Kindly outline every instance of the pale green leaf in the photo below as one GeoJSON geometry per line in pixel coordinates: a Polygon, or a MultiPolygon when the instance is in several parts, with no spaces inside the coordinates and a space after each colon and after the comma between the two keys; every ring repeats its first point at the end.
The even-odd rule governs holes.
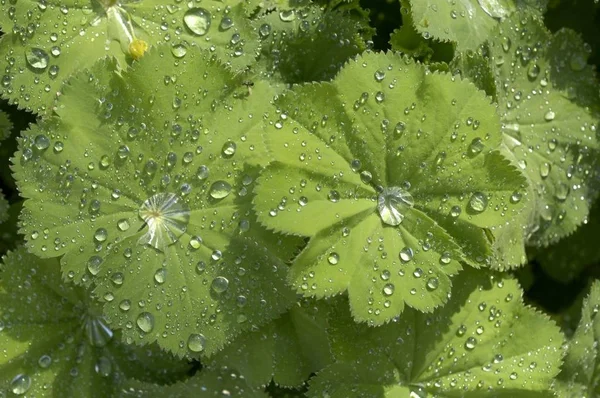
{"type": "Polygon", "coordinates": [[[42,2],[31,0],[15,2],[5,2],[0,5],[0,26],[5,33],[0,42],[0,58],[7,66],[2,77],[1,95],[22,107],[37,113],[49,114],[54,98],[61,92],[63,82],[76,72],[90,67],[98,60],[108,55],[118,58],[120,68],[126,68],[130,61],[142,57],[147,47],[162,43],[170,43],[173,52],[185,62],[185,53],[209,48],[235,70],[241,70],[251,63],[258,54],[258,35],[246,17],[245,3],[235,0],[205,0],[198,6],[192,3],[175,3],[167,4],[163,1],[151,0],[124,2],[101,0],[91,2],[75,0],[57,2],[42,2]]]}
{"type": "Polygon", "coordinates": [[[322,369],[331,362],[331,355],[328,342],[327,327],[328,306],[313,300],[302,300],[287,313],[280,318],[264,326],[257,331],[239,337],[230,345],[211,359],[208,367],[219,367],[225,365],[238,370],[244,375],[247,383],[251,386],[266,386],[272,379],[278,386],[291,387],[299,387],[312,374],[322,369]]]}
{"type": "Polygon", "coordinates": [[[598,121],[589,107],[597,108],[599,103],[598,87],[592,66],[587,65],[585,47],[575,33],[563,29],[552,36],[537,17],[525,17],[520,15],[507,20],[497,28],[490,43],[491,59],[495,77],[505,145],[512,152],[513,162],[519,165],[528,179],[533,191],[534,212],[532,222],[528,225],[527,238],[530,244],[545,246],[573,232],[580,223],[587,217],[591,200],[595,194],[592,182],[598,157],[599,144],[596,132],[598,121]]]}
{"type": "Polygon", "coordinates": [[[450,277],[459,271],[461,259],[476,266],[486,262],[492,251],[485,230],[506,223],[523,208],[523,202],[510,198],[524,188],[524,179],[499,153],[492,151],[501,141],[498,119],[489,100],[471,84],[441,73],[428,73],[425,68],[397,55],[367,53],[344,68],[333,82],[296,87],[279,100],[280,112],[265,134],[274,161],[261,173],[256,186],[254,204],[260,222],[275,230],[312,238],[291,268],[291,279],[298,292],[317,297],[328,296],[348,290],[353,312],[358,320],[381,324],[400,314],[406,305],[429,312],[446,301],[451,287],[450,277]],[[378,208],[378,200],[395,202],[378,208]]]}
{"type": "Polygon", "coordinates": [[[309,397],[417,397],[439,396],[444,397],[531,397],[552,396],[549,389],[561,363],[563,337],[558,327],[546,316],[523,304],[521,297],[522,292],[515,280],[468,269],[457,277],[450,301],[432,314],[423,314],[410,309],[389,324],[374,328],[354,323],[342,300],[335,304],[330,321],[330,336],[336,361],[310,381],[309,397]]]}
{"type": "Polygon", "coordinates": [[[172,57],[169,47],[160,47],[153,50],[122,76],[100,70],[72,80],[57,105],[58,115],[23,133],[14,162],[15,176],[25,201],[21,224],[29,250],[43,257],[60,256],[64,276],[78,283],[93,285],[94,293],[104,301],[104,313],[112,328],[122,328],[125,341],[143,344],[155,341],[167,351],[182,355],[212,354],[241,331],[267,322],[286,310],[296,299],[286,284],[287,267],[284,263],[302,242],[269,232],[259,225],[251,211],[251,193],[259,166],[268,161],[262,140],[263,114],[268,111],[271,90],[266,84],[256,84],[252,94],[208,52],[188,52],[184,63],[172,57]]]}
{"type": "Polygon", "coordinates": [[[426,38],[433,38],[443,41],[450,41],[456,44],[457,51],[476,50],[486,40],[493,37],[493,31],[501,21],[518,11],[529,10],[540,14],[544,11],[547,0],[462,0],[454,1],[420,0],[410,0],[411,10],[415,28],[426,38]]]}
{"type": "Polygon", "coordinates": [[[103,397],[115,394],[121,383],[129,377],[159,381],[175,380],[190,367],[184,363],[176,363],[159,352],[148,349],[142,351],[122,345],[101,316],[101,312],[81,288],[74,287],[61,281],[58,259],[42,260],[20,248],[4,257],[0,275],[0,344],[2,351],[0,358],[0,394],[54,397],[103,397]]]}
{"type": "Polygon", "coordinates": [[[598,339],[600,338],[600,323],[597,316],[600,309],[600,284],[597,280],[592,286],[589,295],[584,301],[580,322],[574,334],[568,343],[567,353],[558,380],[557,389],[561,397],[573,398],[578,397],[593,397],[600,394],[599,365],[598,339]]]}

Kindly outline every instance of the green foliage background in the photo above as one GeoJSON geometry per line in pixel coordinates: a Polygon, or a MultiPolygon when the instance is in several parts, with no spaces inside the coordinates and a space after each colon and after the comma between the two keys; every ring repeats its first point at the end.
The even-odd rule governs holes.
{"type": "Polygon", "coordinates": [[[600,296],[600,206],[600,88],[596,71],[600,63],[600,5],[598,0],[318,0],[74,1],[63,2],[7,0],[0,3],[0,255],[0,397],[56,397],[591,397],[600,396],[598,349],[600,296]]]}

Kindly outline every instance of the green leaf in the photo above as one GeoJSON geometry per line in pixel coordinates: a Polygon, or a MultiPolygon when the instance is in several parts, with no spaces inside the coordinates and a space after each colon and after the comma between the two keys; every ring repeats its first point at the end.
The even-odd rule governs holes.
{"type": "Polygon", "coordinates": [[[534,191],[533,203],[534,207],[533,222],[529,225],[528,240],[532,245],[545,246],[573,232],[580,223],[587,217],[591,200],[595,194],[592,186],[598,154],[599,144],[596,131],[599,118],[591,112],[597,110],[600,103],[598,85],[594,75],[593,67],[586,64],[587,54],[581,40],[572,31],[562,30],[551,36],[537,17],[516,16],[503,22],[493,35],[494,39],[490,43],[491,60],[495,76],[505,144],[512,153],[513,160],[522,169],[534,191]]]}
{"type": "Polygon", "coordinates": [[[598,351],[597,342],[600,337],[600,323],[597,316],[600,309],[600,282],[596,281],[592,286],[588,297],[584,300],[581,318],[575,333],[568,343],[568,347],[562,370],[558,377],[557,389],[561,397],[572,397],[597,396],[600,392],[598,376],[598,351]]]}
{"type": "Polygon", "coordinates": [[[450,69],[454,75],[460,75],[462,78],[471,80],[479,89],[484,91],[490,97],[496,100],[496,86],[491,67],[488,60],[479,52],[467,51],[460,53],[450,62],[450,69]]]}
{"type": "Polygon", "coordinates": [[[212,358],[208,366],[217,368],[224,365],[241,371],[250,386],[266,386],[272,379],[278,386],[291,387],[299,387],[312,374],[322,369],[331,362],[331,356],[327,333],[327,314],[328,307],[321,302],[310,300],[302,300],[287,313],[280,318],[264,326],[257,331],[239,337],[229,346],[212,358]]]}
{"type": "Polygon", "coordinates": [[[0,57],[7,66],[2,77],[1,95],[28,110],[43,114],[49,114],[54,99],[61,90],[63,82],[76,72],[90,67],[98,60],[108,55],[118,59],[120,67],[125,68],[131,60],[142,57],[147,47],[167,42],[171,44],[173,53],[180,57],[199,48],[212,50],[235,70],[241,70],[254,61],[258,51],[258,35],[246,17],[245,4],[236,0],[204,0],[199,7],[189,4],[166,4],[162,1],[152,0],[129,2],[117,2],[110,0],[100,0],[92,2],[64,1],[57,3],[41,3],[31,0],[25,0],[17,3],[7,2],[0,4],[0,25],[5,33],[0,43],[0,57]]]}
{"type": "Polygon", "coordinates": [[[392,50],[399,51],[403,53],[422,60],[429,61],[433,58],[441,58],[434,55],[444,55],[448,54],[450,59],[452,58],[453,48],[448,43],[436,42],[430,39],[427,39],[415,29],[410,6],[409,0],[404,0],[400,2],[401,7],[400,10],[402,18],[402,26],[392,32],[389,42],[392,50]]]}
{"type": "Polygon", "coordinates": [[[432,38],[443,41],[450,41],[456,44],[457,51],[476,50],[487,38],[493,38],[493,32],[499,22],[517,11],[526,10],[536,12],[541,15],[545,9],[547,0],[464,0],[449,2],[441,2],[434,0],[410,0],[411,10],[415,28],[427,39],[432,38]]]}
{"type": "Polygon", "coordinates": [[[600,261],[600,254],[597,237],[600,236],[600,203],[596,202],[587,218],[587,223],[582,225],[571,235],[562,239],[555,244],[545,248],[539,248],[535,254],[536,259],[547,274],[556,280],[567,283],[578,277],[583,270],[587,267],[592,266],[600,261]]]}
{"type": "Polygon", "coordinates": [[[553,396],[548,391],[561,363],[563,337],[558,328],[548,317],[523,304],[521,297],[522,292],[515,280],[468,269],[458,276],[449,302],[432,314],[423,314],[410,309],[389,324],[376,328],[354,323],[342,299],[332,312],[330,333],[336,361],[310,381],[309,397],[418,397],[433,396],[456,397],[525,397],[553,396]]]}
{"type": "Polygon", "coordinates": [[[503,158],[493,150],[501,141],[498,119],[488,99],[470,83],[456,80],[445,74],[427,72],[425,68],[397,55],[368,53],[344,68],[333,82],[297,87],[279,100],[279,117],[272,121],[265,135],[274,160],[261,174],[256,186],[254,204],[260,222],[274,230],[313,238],[291,267],[291,280],[299,293],[322,298],[348,290],[353,313],[358,320],[381,324],[400,314],[405,305],[428,312],[447,301],[451,286],[450,277],[461,269],[460,260],[479,267],[492,252],[484,229],[503,224],[522,209],[523,204],[510,198],[524,186],[524,178],[503,158]]]}
{"type": "Polygon", "coordinates": [[[161,348],[178,355],[213,354],[239,332],[267,322],[286,310],[296,299],[286,284],[287,267],[283,261],[289,259],[302,241],[268,232],[257,223],[251,211],[251,191],[259,166],[268,160],[262,142],[263,114],[268,111],[271,89],[263,83],[255,85],[252,95],[242,84],[242,76],[234,77],[207,52],[188,52],[184,63],[173,57],[169,47],[160,47],[146,55],[142,61],[123,75],[109,74],[101,68],[72,80],[57,106],[58,115],[23,133],[14,162],[15,176],[25,201],[21,224],[29,250],[43,257],[62,256],[61,265],[65,277],[78,283],[93,285],[94,293],[105,300],[104,313],[111,327],[122,329],[125,342],[142,344],[157,341],[161,348]]]}
{"type": "Polygon", "coordinates": [[[252,22],[261,37],[261,56],[255,71],[268,78],[290,84],[295,83],[329,80],[335,76],[344,63],[367,48],[367,42],[375,32],[368,25],[368,14],[359,12],[356,8],[324,10],[320,7],[312,6],[303,8],[283,9],[278,12],[271,12],[252,22]]]}
{"type": "Polygon", "coordinates": [[[144,351],[122,345],[102,317],[98,307],[81,289],[61,281],[58,260],[52,259],[42,260],[21,248],[4,257],[0,275],[0,345],[2,349],[2,357],[0,361],[0,394],[36,396],[58,396],[99,397],[112,396],[118,389],[121,382],[131,377],[161,381],[174,380],[190,367],[184,363],[176,363],[159,352],[148,349],[144,351]]]}
{"type": "Polygon", "coordinates": [[[250,387],[246,384],[244,375],[232,369],[223,368],[218,370],[210,370],[204,369],[194,376],[185,381],[180,382],[167,386],[161,386],[146,382],[141,382],[133,380],[128,381],[122,388],[119,397],[153,398],[158,397],[181,398],[212,397],[251,398],[268,398],[268,395],[258,389],[250,387]]]}

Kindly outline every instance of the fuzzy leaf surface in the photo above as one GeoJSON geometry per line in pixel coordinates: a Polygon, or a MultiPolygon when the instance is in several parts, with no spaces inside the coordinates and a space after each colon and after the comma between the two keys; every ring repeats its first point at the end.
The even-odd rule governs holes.
{"type": "Polygon", "coordinates": [[[61,281],[58,259],[40,259],[21,248],[4,257],[0,275],[0,342],[2,349],[0,360],[0,392],[9,396],[18,395],[60,397],[70,396],[85,397],[102,397],[115,394],[122,382],[130,377],[159,381],[174,380],[177,372],[185,372],[188,366],[184,363],[176,363],[162,354],[151,356],[152,350],[143,351],[121,344],[103,319],[97,305],[87,297],[84,290],[61,281]]]}
{"type": "Polygon", "coordinates": [[[516,16],[507,20],[498,27],[490,43],[491,62],[495,77],[505,145],[512,153],[512,160],[523,170],[533,190],[533,216],[525,236],[531,245],[544,246],[572,233],[588,215],[590,204],[596,193],[592,183],[596,173],[595,168],[600,146],[597,136],[599,89],[592,66],[586,64],[588,54],[580,38],[573,31],[561,30],[552,36],[537,17],[516,16]]]}
{"type": "Polygon", "coordinates": [[[117,57],[120,67],[125,68],[130,62],[143,56],[146,47],[167,42],[171,44],[173,53],[183,58],[187,51],[212,48],[217,55],[236,70],[241,70],[253,61],[258,51],[258,35],[247,18],[244,3],[236,0],[206,0],[198,7],[191,4],[166,4],[162,1],[152,0],[116,2],[108,0],[88,1],[75,0],[42,3],[26,0],[17,2],[5,2],[0,5],[0,26],[5,33],[0,42],[0,58],[7,67],[2,78],[1,95],[20,107],[37,113],[48,114],[51,110],[51,106],[64,81],[80,70],[89,68],[98,60],[106,56],[117,57]]]}
{"type": "Polygon", "coordinates": [[[563,352],[561,348],[563,337],[558,327],[546,316],[523,304],[521,297],[522,291],[515,280],[468,269],[457,277],[451,300],[432,314],[425,314],[409,309],[399,318],[388,324],[374,328],[354,323],[342,300],[330,322],[332,347],[336,361],[310,381],[309,398],[327,396],[335,398],[419,396],[469,397],[550,397],[549,388],[559,369],[563,352]]]}
{"type": "Polygon", "coordinates": [[[299,293],[319,297],[329,296],[348,290],[353,313],[358,320],[381,324],[400,314],[406,305],[428,313],[446,301],[451,287],[451,277],[461,269],[460,259],[478,267],[492,253],[485,229],[502,224],[520,211],[523,204],[510,198],[525,182],[517,170],[492,149],[502,141],[497,118],[487,98],[471,84],[440,73],[428,73],[425,68],[397,55],[367,53],[344,68],[332,83],[312,84],[296,87],[277,102],[281,112],[271,123],[266,137],[273,161],[261,174],[256,186],[254,204],[260,222],[274,230],[313,238],[292,265],[290,278],[299,293]]]}
{"type": "Polygon", "coordinates": [[[58,115],[23,133],[14,162],[15,175],[25,202],[20,222],[29,250],[43,257],[61,256],[61,267],[66,278],[93,287],[95,295],[105,299],[104,312],[111,327],[122,328],[125,341],[142,344],[157,341],[161,347],[180,356],[215,352],[240,331],[265,323],[287,309],[296,299],[286,284],[287,268],[284,264],[299,243],[297,239],[284,237],[268,232],[257,223],[252,214],[250,192],[259,167],[267,158],[262,141],[262,118],[272,94],[268,85],[255,85],[253,95],[207,52],[189,52],[184,63],[173,57],[168,46],[153,51],[122,77],[102,69],[79,77],[71,82],[57,107],[58,115]]]}

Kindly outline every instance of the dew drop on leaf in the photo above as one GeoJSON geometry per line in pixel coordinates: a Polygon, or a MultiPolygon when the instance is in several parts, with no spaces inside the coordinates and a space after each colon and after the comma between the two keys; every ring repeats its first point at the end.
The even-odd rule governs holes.
{"type": "Polygon", "coordinates": [[[476,213],[480,213],[484,211],[487,207],[488,203],[488,200],[484,193],[479,192],[475,192],[471,197],[469,201],[469,208],[472,212],[476,213]]]}
{"type": "Polygon", "coordinates": [[[393,295],[395,287],[393,284],[389,283],[383,287],[383,293],[385,296],[389,296],[393,295]]]}
{"type": "Polygon", "coordinates": [[[233,156],[235,154],[236,150],[236,145],[233,141],[228,141],[223,145],[222,149],[222,153],[225,158],[229,158],[233,156]]]}
{"type": "Polygon", "coordinates": [[[52,362],[52,358],[48,355],[44,354],[38,360],[38,364],[42,369],[46,369],[50,366],[52,362]]]}
{"type": "Polygon", "coordinates": [[[400,224],[403,221],[406,211],[413,207],[414,203],[412,195],[405,190],[399,187],[391,187],[389,188],[384,188],[378,197],[378,204],[377,208],[381,218],[384,223],[389,225],[396,226],[400,224]]]}
{"type": "Polygon", "coordinates": [[[157,283],[162,284],[165,282],[166,278],[166,269],[164,268],[160,268],[155,272],[154,279],[157,283]]]}
{"type": "Polygon", "coordinates": [[[228,288],[229,284],[229,280],[226,278],[222,276],[218,276],[213,279],[213,280],[211,284],[211,287],[213,291],[219,294],[224,293],[228,288]]]}
{"type": "Polygon", "coordinates": [[[100,257],[95,255],[88,259],[87,266],[88,271],[93,275],[97,275],[100,271],[100,267],[103,261],[104,260],[100,257]]]}
{"type": "Polygon", "coordinates": [[[34,140],[34,144],[37,149],[41,151],[47,149],[50,145],[50,141],[45,135],[41,134],[36,136],[34,140]]]}
{"type": "Polygon", "coordinates": [[[265,23],[266,24],[262,24],[259,28],[259,35],[262,37],[260,38],[265,38],[269,36],[272,30],[271,26],[270,25],[265,23]]]}
{"type": "Polygon", "coordinates": [[[333,252],[331,253],[330,253],[327,259],[329,263],[329,264],[334,265],[338,264],[339,260],[339,256],[338,253],[333,252]]]}
{"type": "Polygon", "coordinates": [[[139,216],[144,220],[149,230],[138,240],[138,244],[144,245],[147,244],[159,250],[163,251],[166,247],[175,242],[185,233],[190,217],[190,212],[188,206],[176,195],[172,193],[158,193],[146,200],[142,205],[139,211],[139,216]]]}
{"type": "Polygon", "coordinates": [[[24,374],[19,374],[13,378],[10,384],[10,390],[13,394],[18,395],[22,395],[26,393],[30,389],[31,385],[31,379],[28,375],[24,374]]]}
{"type": "Polygon", "coordinates": [[[38,48],[31,48],[26,54],[26,61],[30,67],[37,71],[42,71],[48,67],[49,61],[49,56],[45,50],[38,48]]]}
{"type": "Polygon", "coordinates": [[[172,46],[171,51],[174,57],[179,58],[183,58],[187,53],[187,49],[185,45],[181,44],[176,44],[172,46]]]}
{"type": "Polygon", "coordinates": [[[112,371],[112,363],[107,357],[101,356],[96,362],[94,366],[94,371],[99,375],[103,377],[108,377],[111,375],[112,371]]]}
{"type": "Polygon", "coordinates": [[[146,333],[148,333],[152,331],[154,327],[154,317],[151,313],[147,312],[141,312],[137,318],[136,322],[139,329],[146,333]]]}
{"type": "Polygon", "coordinates": [[[203,334],[191,334],[188,339],[188,340],[187,344],[190,351],[195,352],[199,352],[203,351],[205,346],[206,340],[203,334]]]}
{"type": "Polygon", "coordinates": [[[189,9],[184,15],[184,23],[187,28],[195,34],[199,36],[206,35],[211,25],[211,16],[208,10],[198,7],[189,9]]]}
{"type": "Polygon", "coordinates": [[[414,253],[412,249],[408,247],[405,247],[400,251],[399,256],[400,260],[406,263],[407,262],[411,261],[414,255],[414,253]]]}
{"type": "Polygon", "coordinates": [[[230,184],[225,181],[221,180],[218,180],[211,185],[209,192],[210,196],[215,199],[222,199],[226,197],[230,194],[232,188],[230,184]]]}
{"type": "Polygon", "coordinates": [[[553,121],[555,118],[555,112],[551,111],[549,111],[544,115],[544,119],[548,122],[553,121]]]}
{"type": "Polygon", "coordinates": [[[470,351],[474,349],[477,343],[477,340],[473,337],[468,337],[465,343],[465,348],[470,351]]]}
{"type": "Polygon", "coordinates": [[[432,291],[437,289],[439,285],[439,281],[438,278],[434,278],[436,277],[432,278],[431,278],[428,280],[426,285],[428,289],[432,291]]]}
{"type": "Polygon", "coordinates": [[[107,239],[108,235],[108,233],[106,229],[104,228],[100,228],[98,229],[97,229],[94,235],[94,239],[98,242],[103,242],[107,239]]]}

